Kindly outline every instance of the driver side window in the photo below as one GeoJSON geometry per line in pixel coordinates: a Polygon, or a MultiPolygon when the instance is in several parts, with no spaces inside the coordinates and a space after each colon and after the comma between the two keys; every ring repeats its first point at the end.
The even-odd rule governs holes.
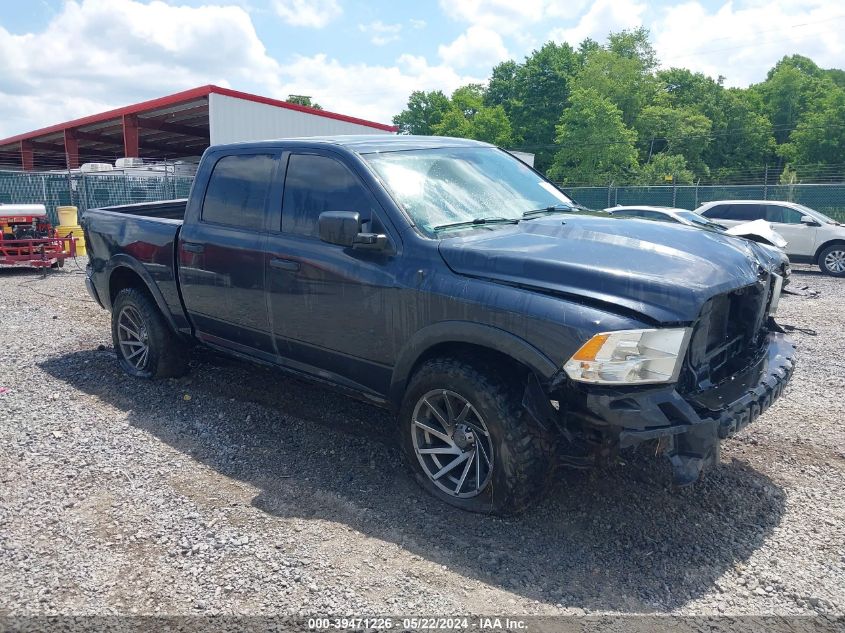
{"type": "Polygon", "coordinates": [[[766,220],[769,222],[787,224],[800,224],[801,220],[802,214],[794,209],[778,205],[767,205],[766,212],[766,220]]]}
{"type": "Polygon", "coordinates": [[[318,219],[321,212],[328,211],[349,211],[358,212],[363,223],[375,218],[374,204],[368,190],[356,175],[337,159],[317,154],[292,154],[289,158],[284,187],[281,228],[283,232],[316,238],[318,237],[318,219]]]}

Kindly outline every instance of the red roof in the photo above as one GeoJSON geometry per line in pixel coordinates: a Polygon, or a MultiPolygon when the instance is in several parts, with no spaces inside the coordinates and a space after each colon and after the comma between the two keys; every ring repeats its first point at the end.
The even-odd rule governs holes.
{"type": "Polygon", "coordinates": [[[212,85],[206,85],[167,96],[150,100],[46,127],[0,140],[0,146],[8,145],[24,140],[31,140],[66,130],[108,121],[127,115],[142,113],[205,97],[213,93],[292,110],[369,127],[383,131],[396,132],[398,127],[290,103],[279,100],[212,85]]]}

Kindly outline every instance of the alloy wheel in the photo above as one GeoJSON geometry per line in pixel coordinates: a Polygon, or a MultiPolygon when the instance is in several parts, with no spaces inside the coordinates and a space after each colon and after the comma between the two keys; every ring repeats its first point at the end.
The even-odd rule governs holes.
{"type": "Polygon", "coordinates": [[[149,354],[149,343],[147,330],[143,320],[138,310],[132,306],[126,306],[121,311],[118,317],[118,339],[121,353],[126,361],[138,370],[142,370],[146,365],[149,354]]]}
{"type": "Polygon", "coordinates": [[[824,264],[827,270],[838,274],[845,273],[845,250],[835,250],[827,253],[824,260],[824,264]]]}
{"type": "Polygon", "coordinates": [[[492,474],[494,461],[492,440],[488,429],[482,417],[466,398],[453,391],[440,389],[431,391],[422,396],[415,406],[411,422],[413,446],[418,460],[429,479],[445,493],[458,498],[469,498],[477,496],[486,488],[492,474]]]}

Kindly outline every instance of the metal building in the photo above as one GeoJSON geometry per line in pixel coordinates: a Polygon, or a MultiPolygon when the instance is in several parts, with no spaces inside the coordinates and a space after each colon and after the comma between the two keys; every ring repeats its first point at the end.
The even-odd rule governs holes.
{"type": "Polygon", "coordinates": [[[396,127],[212,85],[208,85],[48,127],[0,140],[0,164],[6,168],[14,166],[24,170],[65,168],[74,169],[87,162],[111,162],[119,158],[185,159],[199,156],[211,144],[263,139],[319,135],[396,133],[396,127]]]}

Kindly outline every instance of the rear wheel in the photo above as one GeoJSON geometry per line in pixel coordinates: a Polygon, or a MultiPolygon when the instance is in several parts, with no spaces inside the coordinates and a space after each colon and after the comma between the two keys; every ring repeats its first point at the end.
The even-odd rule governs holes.
{"type": "Polygon", "coordinates": [[[823,273],[839,277],[845,276],[845,244],[835,244],[823,250],[819,255],[818,264],[823,273]]]}
{"type": "Polygon", "coordinates": [[[544,491],[550,462],[541,434],[522,408],[519,389],[511,386],[495,368],[480,369],[461,360],[445,358],[428,361],[412,376],[400,413],[400,429],[403,452],[419,483],[433,495],[452,505],[468,511],[506,515],[522,511],[544,491]]]}
{"type": "Polygon", "coordinates": [[[183,375],[188,370],[188,360],[187,347],[169,327],[155,304],[147,293],[135,288],[127,288],[120,291],[115,298],[112,308],[112,330],[113,342],[121,367],[130,375],[143,378],[153,378],[174,377],[183,375]]]}

